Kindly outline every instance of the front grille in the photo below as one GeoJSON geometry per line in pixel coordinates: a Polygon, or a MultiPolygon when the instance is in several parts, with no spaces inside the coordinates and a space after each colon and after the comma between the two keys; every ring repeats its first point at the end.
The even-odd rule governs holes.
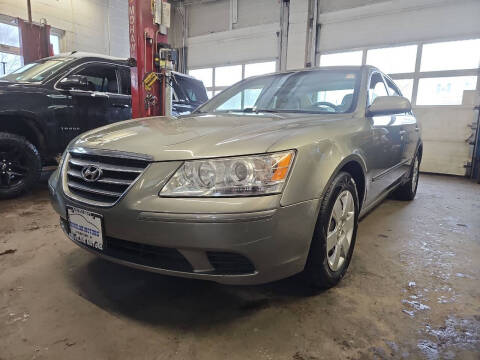
{"type": "Polygon", "coordinates": [[[255,272],[255,268],[249,259],[242,255],[236,253],[218,252],[213,252],[209,251],[207,254],[208,259],[210,263],[215,269],[214,274],[229,275],[251,274],[255,272]]]}
{"type": "Polygon", "coordinates": [[[148,158],[143,159],[135,155],[126,155],[122,153],[109,152],[104,154],[99,153],[77,152],[73,150],[70,152],[66,168],[67,184],[69,192],[81,201],[88,203],[94,202],[96,204],[107,206],[115,204],[120,198],[142,173],[149,164],[148,158]],[[93,182],[86,181],[82,175],[82,169],[90,166],[94,166],[102,170],[102,174],[99,179],[93,182]]]}

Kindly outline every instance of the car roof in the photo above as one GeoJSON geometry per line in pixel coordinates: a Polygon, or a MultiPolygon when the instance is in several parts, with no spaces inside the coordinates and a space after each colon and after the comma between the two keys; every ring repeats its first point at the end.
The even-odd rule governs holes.
{"type": "Polygon", "coordinates": [[[282,74],[290,74],[304,72],[310,72],[330,70],[333,71],[337,70],[350,71],[360,71],[358,72],[366,71],[370,72],[373,71],[377,71],[382,72],[377,68],[370,65],[364,65],[352,66],[328,66],[316,67],[304,68],[294,69],[282,71],[259,75],[249,77],[242,80],[242,81],[249,80],[266,76],[282,74]]]}
{"type": "Polygon", "coordinates": [[[372,70],[381,71],[374,66],[370,65],[356,65],[358,66],[351,65],[347,65],[345,66],[320,66],[308,68],[301,68],[288,70],[272,73],[273,74],[293,73],[296,72],[314,71],[325,70],[330,70],[335,71],[333,70],[355,71],[359,71],[367,69],[372,70]]]}
{"type": "Polygon", "coordinates": [[[129,60],[126,58],[114,57],[112,56],[94,53],[74,51],[70,52],[62,53],[49,57],[43,59],[67,58],[78,59],[76,60],[83,59],[90,59],[105,60],[112,61],[120,63],[125,63],[129,60]]]}

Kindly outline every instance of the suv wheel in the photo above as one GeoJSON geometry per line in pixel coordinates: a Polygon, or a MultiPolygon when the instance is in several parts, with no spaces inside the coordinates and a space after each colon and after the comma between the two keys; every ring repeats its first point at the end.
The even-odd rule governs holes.
{"type": "Polygon", "coordinates": [[[316,288],[328,288],[337,284],[343,277],[349,265],[353,252],[358,224],[358,215],[359,211],[358,196],[355,184],[349,173],[341,172],[335,178],[327,190],[322,203],[313,237],[307,262],[304,272],[309,282],[316,288]]]}
{"type": "Polygon", "coordinates": [[[417,191],[419,175],[420,159],[419,153],[417,153],[413,161],[412,167],[410,171],[410,176],[408,181],[404,184],[398,187],[394,192],[394,197],[399,200],[410,201],[414,199],[417,191]]]}
{"type": "Polygon", "coordinates": [[[0,199],[4,199],[16,197],[29,189],[39,180],[41,173],[41,159],[38,151],[35,146],[25,139],[24,137],[13,134],[0,132],[0,199]]]}

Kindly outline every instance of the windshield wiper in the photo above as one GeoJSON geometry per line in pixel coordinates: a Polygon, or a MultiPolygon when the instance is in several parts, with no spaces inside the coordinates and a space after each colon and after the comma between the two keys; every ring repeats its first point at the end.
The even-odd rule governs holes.
{"type": "Polygon", "coordinates": [[[259,113],[277,113],[278,111],[279,110],[269,109],[257,109],[254,111],[258,114],[259,113]]]}

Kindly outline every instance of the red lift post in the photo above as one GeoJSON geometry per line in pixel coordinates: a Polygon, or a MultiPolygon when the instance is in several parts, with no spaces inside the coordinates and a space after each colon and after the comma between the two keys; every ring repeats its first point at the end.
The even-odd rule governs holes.
{"type": "Polygon", "coordinates": [[[161,76],[161,81],[154,82],[149,91],[144,85],[145,78],[151,73],[156,73],[158,70],[155,64],[155,57],[158,56],[158,44],[167,44],[167,35],[160,34],[159,27],[155,22],[154,13],[154,0],[129,0],[128,5],[129,29],[130,57],[136,60],[136,67],[132,68],[131,73],[132,118],[146,117],[160,115],[165,115],[165,77],[161,76]]]}

